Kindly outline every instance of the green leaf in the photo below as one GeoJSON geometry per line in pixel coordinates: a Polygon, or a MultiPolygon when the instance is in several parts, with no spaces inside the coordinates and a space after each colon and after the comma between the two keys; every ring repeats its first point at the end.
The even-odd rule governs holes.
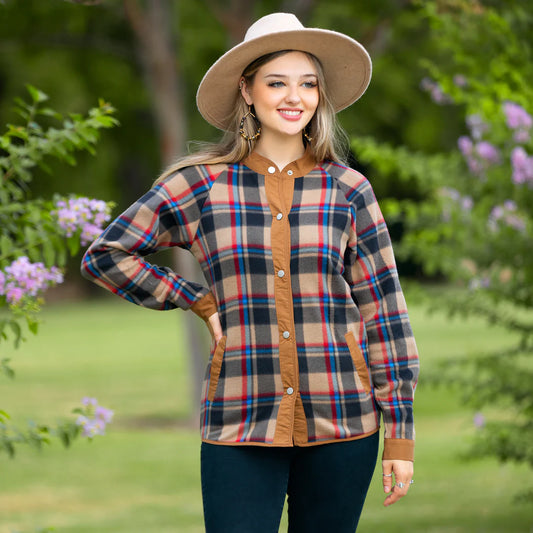
{"type": "Polygon", "coordinates": [[[80,248],[80,242],[79,235],[75,234],[67,239],[67,245],[71,256],[74,256],[79,252],[80,248]]]}
{"type": "Polygon", "coordinates": [[[53,243],[50,239],[46,239],[43,243],[42,252],[45,265],[49,268],[54,265],[55,261],[55,251],[53,243]]]}
{"type": "Polygon", "coordinates": [[[65,266],[68,257],[65,239],[56,234],[51,234],[49,237],[50,244],[52,245],[55,251],[55,265],[61,267],[65,266]]]}
{"type": "Polygon", "coordinates": [[[39,249],[34,246],[30,246],[27,250],[27,254],[29,258],[30,261],[34,263],[40,261],[41,257],[41,255],[39,249]]]}
{"type": "Polygon", "coordinates": [[[5,420],[3,421],[10,420],[10,415],[5,411],[0,409],[0,419],[1,419],[5,420]]]}
{"type": "Polygon", "coordinates": [[[2,437],[0,441],[0,445],[6,452],[11,459],[14,458],[15,454],[15,449],[13,444],[9,438],[3,437],[2,437]]]}
{"type": "Polygon", "coordinates": [[[11,239],[5,235],[0,236],[0,254],[1,256],[5,256],[11,253],[13,249],[13,243],[11,239]]]}
{"type": "Polygon", "coordinates": [[[6,134],[12,137],[20,138],[21,139],[25,141],[27,141],[29,138],[27,130],[24,127],[11,124],[7,124],[7,126],[8,130],[6,134]]]}
{"type": "Polygon", "coordinates": [[[19,324],[14,320],[12,320],[8,322],[8,323],[13,332],[15,336],[14,342],[15,348],[18,348],[22,339],[23,339],[22,334],[22,330],[19,324]]]}
{"type": "Polygon", "coordinates": [[[38,333],[39,322],[38,321],[31,318],[32,317],[27,317],[27,323],[29,331],[35,335],[38,333]]]}
{"type": "Polygon", "coordinates": [[[30,84],[26,84],[26,87],[32,99],[35,103],[39,103],[48,100],[49,97],[43,92],[36,88],[30,84]]]}
{"type": "Polygon", "coordinates": [[[63,116],[58,112],[50,108],[42,108],[37,111],[37,114],[54,118],[58,120],[62,120],[63,116]]]}
{"type": "Polygon", "coordinates": [[[14,371],[8,364],[10,360],[9,358],[5,358],[0,361],[0,372],[6,375],[9,379],[13,379],[15,377],[15,373],[14,371]]]}

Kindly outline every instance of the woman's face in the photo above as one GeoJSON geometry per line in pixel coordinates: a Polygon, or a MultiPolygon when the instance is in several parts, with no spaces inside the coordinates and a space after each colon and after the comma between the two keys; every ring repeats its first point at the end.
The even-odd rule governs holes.
{"type": "Polygon", "coordinates": [[[316,69],[313,63],[304,53],[295,51],[287,53],[272,60],[258,69],[251,85],[243,84],[241,90],[242,95],[248,105],[254,105],[256,116],[261,124],[261,138],[265,139],[273,135],[290,136],[299,135],[313,116],[317,108],[319,100],[318,81],[316,69]]]}

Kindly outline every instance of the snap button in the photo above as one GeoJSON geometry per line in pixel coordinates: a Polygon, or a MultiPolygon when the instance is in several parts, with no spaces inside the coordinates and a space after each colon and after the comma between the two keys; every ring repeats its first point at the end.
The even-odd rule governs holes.
{"type": "Polygon", "coordinates": [[[287,173],[290,177],[291,176],[293,175],[293,171],[292,170],[288,170],[287,173]]]}
{"type": "Polygon", "coordinates": [[[290,337],[290,332],[288,331],[284,331],[282,334],[283,338],[287,339],[288,338],[290,337]]]}
{"type": "Polygon", "coordinates": [[[274,166],[270,166],[269,168],[268,166],[268,172],[272,174],[274,173],[276,169],[275,168],[274,166]]]}
{"type": "Polygon", "coordinates": [[[294,393],[294,389],[292,387],[288,387],[286,391],[288,395],[292,395],[294,393]]]}
{"type": "Polygon", "coordinates": [[[276,216],[276,217],[277,220],[281,220],[283,216],[283,214],[282,213],[278,213],[276,216]]]}
{"type": "Polygon", "coordinates": [[[277,275],[279,276],[277,277],[283,278],[285,274],[284,270],[279,270],[277,275]]]}

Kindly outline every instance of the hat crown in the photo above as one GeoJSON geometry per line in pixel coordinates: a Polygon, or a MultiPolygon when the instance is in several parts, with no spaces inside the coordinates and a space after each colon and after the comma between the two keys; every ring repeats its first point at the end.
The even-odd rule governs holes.
{"type": "Polygon", "coordinates": [[[303,30],[305,28],[294,14],[286,13],[274,13],[265,16],[256,21],[247,31],[244,40],[245,42],[254,39],[273,33],[285,31],[303,30]]]}

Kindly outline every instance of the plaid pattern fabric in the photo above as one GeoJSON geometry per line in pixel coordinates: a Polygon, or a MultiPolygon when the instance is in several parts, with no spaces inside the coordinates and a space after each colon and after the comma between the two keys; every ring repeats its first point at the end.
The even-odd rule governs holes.
{"type": "Polygon", "coordinates": [[[414,433],[412,403],[418,372],[418,356],[398,278],[388,232],[369,182],[354,170],[329,162],[315,163],[309,154],[281,170],[268,160],[254,154],[244,162],[232,165],[198,166],[181,169],[148,192],[109,226],[84,256],[82,272],[102,286],[135,303],[155,309],[190,308],[205,319],[218,310],[224,335],[210,356],[204,382],[201,429],[204,441],[228,444],[308,445],[367,436],[378,430],[381,414],[385,430],[385,458],[412,459],[414,433]],[[157,267],[143,257],[169,245],[189,248],[201,265],[208,288],[186,280],[169,269],[157,267]]]}

